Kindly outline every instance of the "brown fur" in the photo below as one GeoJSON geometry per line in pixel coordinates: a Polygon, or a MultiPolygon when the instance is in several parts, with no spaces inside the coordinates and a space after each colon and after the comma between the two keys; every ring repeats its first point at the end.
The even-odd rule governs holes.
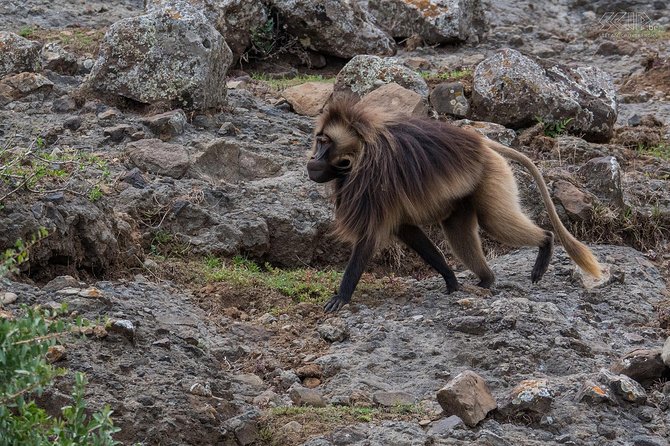
{"type": "Polygon", "coordinates": [[[486,284],[493,281],[493,275],[486,263],[478,233],[479,226],[496,239],[511,246],[536,246],[551,251],[552,236],[531,222],[520,208],[516,183],[508,163],[499,153],[519,162],[530,170],[540,189],[552,223],[569,256],[583,269],[594,276],[600,276],[600,266],[590,250],[574,238],[559,220],[543,179],[531,160],[514,150],[469,131],[438,121],[414,118],[387,112],[345,99],[334,100],[317,121],[315,134],[329,136],[335,148],[330,162],[348,159],[352,165],[349,174],[334,181],[335,211],[335,234],[352,243],[369,239],[376,248],[385,243],[401,226],[441,222],[452,250],[486,284]]]}

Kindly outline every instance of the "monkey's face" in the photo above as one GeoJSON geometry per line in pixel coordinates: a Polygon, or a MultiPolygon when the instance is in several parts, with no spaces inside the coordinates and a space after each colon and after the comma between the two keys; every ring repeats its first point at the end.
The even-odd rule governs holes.
{"type": "Polygon", "coordinates": [[[350,171],[352,167],[352,158],[340,152],[338,145],[326,134],[322,132],[316,135],[313,152],[311,157],[307,164],[308,177],[315,182],[322,183],[330,181],[336,178],[346,176],[350,171]]]}

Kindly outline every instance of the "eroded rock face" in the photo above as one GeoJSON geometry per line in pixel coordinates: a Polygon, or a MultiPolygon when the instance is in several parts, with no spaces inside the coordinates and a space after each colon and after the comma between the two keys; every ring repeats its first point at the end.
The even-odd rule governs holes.
{"type": "Polygon", "coordinates": [[[406,38],[416,35],[420,36],[426,43],[431,44],[445,43],[457,41],[464,41],[481,31],[484,18],[479,0],[369,0],[368,5],[370,11],[374,16],[381,27],[395,38],[406,38]]]}
{"type": "Polygon", "coordinates": [[[302,45],[306,48],[343,58],[350,58],[360,54],[369,54],[386,56],[395,54],[396,48],[394,40],[376,25],[369,13],[356,2],[333,0],[270,0],[271,5],[276,8],[286,24],[289,33],[299,38],[302,45]]]}
{"type": "Polygon", "coordinates": [[[480,63],[475,70],[472,97],[473,115],[479,119],[491,121],[515,128],[531,126],[539,117],[546,122],[566,122],[568,131],[583,134],[585,140],[595,142],[606,142],[612,137],[614,124],[617,116],[617,105],[612,78],[598,67],[580,67],[573,69],[559,65],[553,65],[527,57],[513,49],[504,49],[480,63]]]}
{"type": "Polygon", "coordinates": [[[334,88],[336,92],[351,92],[361,97],[385,84],[394,83],[417,93],[424,97],[428,97],[428,86],[421,76],[413,70],[405,66],[397,58],[385,58],[369,55],[360,55],[351,59],[338,74],[334,88]]]}
{"type": "Polygon", "coordinates": [[[89,86],[99,91],[125,97],[143,103],[167,101],[180,108],[203,109],[223,105],[226,96],[225,75],[232,61],[232,52],[221,35],[209,22],[203,13],[183,2],[171,6],[154,10],[148,14],[119,21],[110,28],[101,44],[99,57],[94,66],[89,79],[89,86]]]}
{"type": "Polygon", "coordinates": [[[37,71],[40,67],[40,61],[39,54],[41,46],[38,42],[31,41],[11,32],[5,31],[0,31],[0,78],[4,77],[10,74],[20,73],[26,71],[37,71]]]}

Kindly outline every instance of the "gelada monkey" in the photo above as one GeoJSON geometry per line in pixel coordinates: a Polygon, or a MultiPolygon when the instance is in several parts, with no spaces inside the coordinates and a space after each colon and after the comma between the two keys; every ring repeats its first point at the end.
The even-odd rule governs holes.
{"type": "Polygon", "coordinates": [[[319,183],[332,182],[335,205],[335,235],[354,247],[337,294],[324,307],[326,312],[335,312],[348,303],[367,263],[375,251],[394,236],[418,253],[420,257],[444,277],[448,294],[458,289],[457,279],[440,251],[419,226],[440,222],[452,252],[479,278],[479,286],[487,288],[494,283],[494,275],[486,262],[478,231],[480,227],[494,239],[511,246],[537,246],[539,250],[531,275],[532,282],[538,282],[546,271],[552,255],[554,235],[534,224],[521,210],[516,181],[504,156],[521,164],[529,170],[538,186],[555,232],[567,253],[579,267],[597,278],[601,275],[600,265],[590,250],[572,236],[560,221],[540,172],[530,159],[514,150],[471,131],[434,120],[417,118],[377,109],[344,96],[333,100],[317,121],[313,149],[307,168],[309,179],[319,183]]]}

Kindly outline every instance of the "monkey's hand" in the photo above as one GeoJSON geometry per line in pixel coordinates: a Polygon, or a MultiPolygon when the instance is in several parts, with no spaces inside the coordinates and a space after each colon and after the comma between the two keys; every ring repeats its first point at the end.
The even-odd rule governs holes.
{"type": "Polygon", "coordinates": [[[324,309],[326,313],[334,313],[340,310],[344,306],[350,302],[351,297],[342,296],[338,294],[334,296],[324,305],[324,309]]]}

